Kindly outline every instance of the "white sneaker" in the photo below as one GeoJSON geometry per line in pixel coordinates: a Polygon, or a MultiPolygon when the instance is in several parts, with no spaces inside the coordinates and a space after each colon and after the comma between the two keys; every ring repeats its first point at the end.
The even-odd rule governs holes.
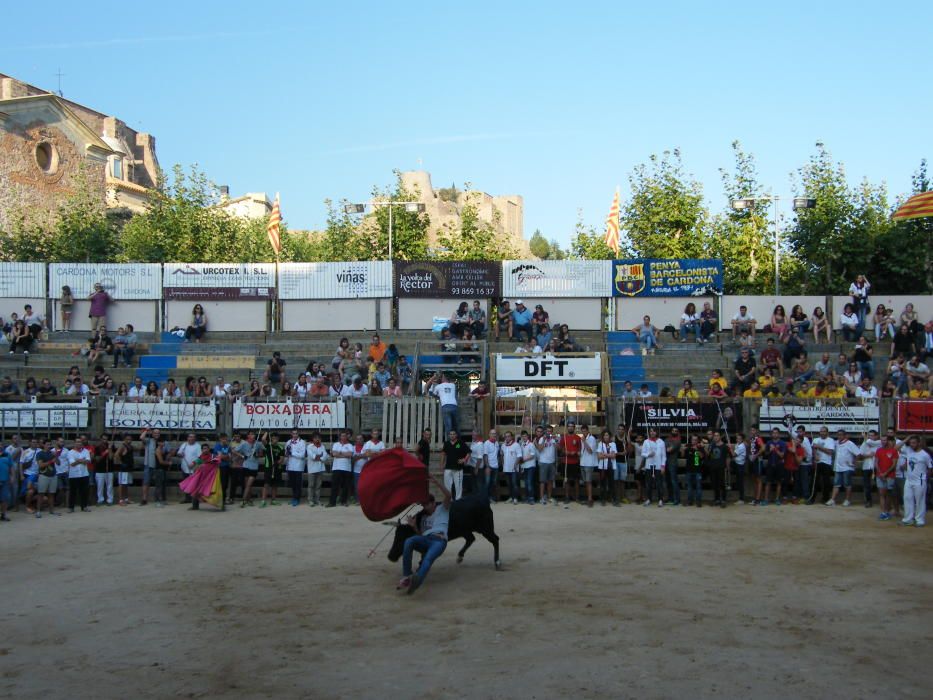
{"type": "MultiPolygon", "coordinates": [[[[641,353],[644,356],[648,355],[647,354],[647,348],[643,347],[642,346],[641,353]]],[[[10,354],[13,354],[13,351],[10,351],[10,354]]]]}
{"type": "Polygon", "coordinates": [[[29,354],[30,354],[28,350],[24,350],[24,356],[29,356],[29,354]]]}
{"type": "Polygon", "coordinates": [[[835,501],[833,500],[829,500],[824,504],[827,506],[832,507],[836,505],[835,501]]]}
{"type": "Polygon", "coordinates": [[[845,507],[847,507],[851,505],[850,501],[848,500],[846,500],[841,504],[845,507]]]}
{"type": "Polygon", "coordinates": [[[651,503],[650,500],[645,500],[642,505],[645,506],[650,506],[651,503]]]}

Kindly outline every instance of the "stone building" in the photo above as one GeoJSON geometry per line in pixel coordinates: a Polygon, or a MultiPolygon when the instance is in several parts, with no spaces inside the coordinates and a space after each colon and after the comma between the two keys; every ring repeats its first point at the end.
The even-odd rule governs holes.
{"type": "Polygon", "coordinates": [[[523,198],[519,195],[507,195],[493,196],[481,191],[472,189],[463,191],[451,189],[435,190],[432,185],[430,173],[423,171],[405,171],[400,173],[401,183],[405,190],[418,193],[419,201],[425,204],[425,210],[430,220],[431,227],[429,233],[431,243],[436,242],[438,234],[444,230],[456,230],[460,224],[460,213],[463,207],[468,204],[475,206],[480,220],[490,223],[502,234],[507,237],[518,252],[528,253],[528,244],[523,235],[523,198]]]}
{"type": "Polygon", "coordinates": [[[39,223],[51,218],[58,207],[74,190],[80,180],[82,170],[88,184],[108,207],[124,207],[135,212],[144,211],[149,189],[155,186],[160,175],[153,136],[130,129],[123,121],[0,73],[0,228],[4,227],[13,210],[23,211],[39,223]]]}

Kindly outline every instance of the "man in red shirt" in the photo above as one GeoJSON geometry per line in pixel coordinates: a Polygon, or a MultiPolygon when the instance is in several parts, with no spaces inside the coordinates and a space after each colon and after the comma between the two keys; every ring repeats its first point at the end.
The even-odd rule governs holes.
{"type": "Polygon", "coordinates": [[[760,358],[760,364],[762,368],[771,368],[774,372],[778,373],[780,377],[784,377],[784,368],[781,353],[775,344],[774,338],[768,338],[766,347],[761,351],[760,358]]]}
{"type": "Polygon", "coordinates": [[[886,435],[884,446],[878,449],[875,454],[876,482],[879,493],[881,512],[878,519],[884,521],[891,519],[890,509],[891,501],[890,492],[896,488],[896,466],[900,455],[896,447],[896,438],[892,435],[886,435]]]}
{"type": "Polygon", "coordinates": [[[571,500],[579,500],[580,458],[582,446],[582,439],[576,432],[576,423],[570,420],[567,424],[567,432],[561,439],[559,445],[565,468],[565,477],[564,484],[565,496],[564,505],[568,508],[571,500]]]}

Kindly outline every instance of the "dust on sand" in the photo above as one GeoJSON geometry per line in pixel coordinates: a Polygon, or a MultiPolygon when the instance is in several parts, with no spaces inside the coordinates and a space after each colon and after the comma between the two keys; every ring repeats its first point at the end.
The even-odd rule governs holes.
{"type": "Polygon", "coordinates": [[[933,636],[933,529],[902,528],[875,520],[876,510],[792,506],[760,508],[564,508],[500,504],[494,507],[505,570],[494,572],[491,546],[480,538],[458,567],[453,542],[415,596],[395,592],[401,568],[385,560],[387,541],[373,560],[365,556],[386,529],[365,520],[357,508],[277,508],[189,512],[184,506],[111,508],[38,520],[21,513],[2,527],[0,678],[0,690],[6,697],[189,697],[432,698],[813,697],[930,697],[929,649],[933,636]]]}

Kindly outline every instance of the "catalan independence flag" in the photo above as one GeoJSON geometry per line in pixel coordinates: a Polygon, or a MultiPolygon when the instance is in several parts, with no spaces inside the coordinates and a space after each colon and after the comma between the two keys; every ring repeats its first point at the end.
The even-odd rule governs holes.
{"type": "Polygon", "coordinates": [[[895,212],[892,216],[892,219],[898,221],[908,220],[926,217],[933,217],[933,190],[917,194],[911,197],[900,207],[895,212]]]}
{"type": "Polygon", "coordinates": [[[618,257],[620,246],[620,201],[619,190],[617,187],[607,219],[607,227],[605,235],[605,243],[618,257]]]}
{"type": "Polygon", "coordinates": [[[277,192],[267,227],[267,232],[270,243],[277,257],[281,250],[280,227],[282,218],[280,208],[279,194],[277,192]]]}

